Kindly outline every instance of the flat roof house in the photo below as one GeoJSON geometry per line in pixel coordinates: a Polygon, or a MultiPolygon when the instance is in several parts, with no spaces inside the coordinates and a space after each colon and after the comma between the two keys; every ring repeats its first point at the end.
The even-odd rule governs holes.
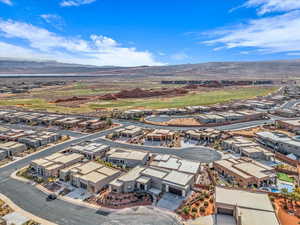
{"type": "Polygon", "coordinates": [[[298,157],[300,157],[300,140],[299,136],[290,137],[282,133],[276,132],[258,132],[257,134],[256,132],[257,138],[257,140],[261,143],[279,152],[284,154],[288,154],[292,153],[298,157]]]}
{"type": "Polygon", "coordinates": [[[42,131],[42,132],[35,133],[35,134],[19,138],[18,139],[19,143],[23,143],[32,148],[36,148],[47,145],[48,144],[53,143],[57,141],[61,138],[61,135],[57,133],[53,132],[42,131]]]}
{"type": "Polygon", "coordinates": [[[146,139],[150,141],[159,141],[172,140],[175,136],[175,132],[169,130],[161,129],[157,129],[153,131],[154,132],[149,133],[146,135],[146,139]]]}
{"type": "Polygon", "coordinates": [[[186,196],[189,192],[191,188],[194,183],[194,175],[176,171],[151,167],[137,166],[131,170],[127,173],[119,177],[112,181],[109,185],[110,191],[118,193],[125,193],[132,192],[136,190],[145,190],[157,194],[161,192],[167,192],[182,196],[186,196]]]}
{"type": "Polygon", "coordinates": [[[115,131],[115,133],[119,136],[131,138],[135,137],[139,135],[143,134],[143,129],[140,127],[135,126],[131,125],[124,128],[121,128],[115,131]]]}
{"type": "Polygon", "coordinates": [[[60,172],[59,178],[65,182],[69,181],[73,185],[79,188],[83,188],[92,193],[97,193],[104,188],[109,186],[107,185],[113,180],[118,177],[122,173],[119,170],[107,167],[98,163],[92,161],[87,163],[79,163],[63,169],[60,172]]]}
{"type": "Polygon", "coordinates": [[[275,173],[275,169],[271,167],[262,164],[256,161],[252,160],[248,158],[242,158],[238,159],[231,158],[227,159],[220,160],[213,162],[213,166],[216,171],[223,176],[230,182],[235,183],[240,186],[249,187],[253,186],[260,187],[266,185],[275,183],[276,179],[275,173]]]}
{"type": "Polygon", "coordinates": [[[79,153],[83,155],[87,158],[91,160],[93,160],[97,158],[101,158],[105,156],[106,152],[107,152],[110,150],[110,146],[109,146],[94,142],[90,142],[86,141],[88,142],[83,142],[76,145],[71,146],[69,150],[72,152],[79,153]]]}
{"type": "Polygon", "coordinates": [[[45,115],[37,119],[37,122],[42,125],[50,126],[55,124],[56,121],[63,118],[65,116],[53,114],[48,114],[50,115],[45,115]]]}
{"type": "Polygon", "coordinates": [[[0,143],[0,151],[4,151],[6,152],[6,156],[13,156],[17,154],[18,153],[20,153],[26,151],[27,149],[26,145],[24,145],[24,144],[12,141],[4,143],[0,143]]]}
{"type": "Polygon", "coordinates": [[[189,160],[179,158],[174,156],[168,155],[156,155],[152,160],[149,165],[152,167],[162,168],[165,169],[172,170],[185,173],[194,175],[196,179],[196,175],[199,174],[199,173],[201,169],[201,164],[202,163],[189,160]]]}
{"type": "Polygon", "coordinates": [[[81,161],[84,157],[83,155],[76,153],[67,154],[59,153],[55,153],[47,157],[38,159],[31,162],[30,167],[39,175],[43,177],[58,177],[59,175],[59,170],[65,168],[81,161]]]}
{"type": "Polygon", "coordinates": [[[106,153],[105,160],[119,166],[129,167],[130,168],[134,167],[138,165],[145,165],[149,158],[149,153],[147,152],[130,150],[122,149],[112,149],[106,153]]]}
{"type": "Polygon", "coordinates": [[[235,112],[243,115],[244,115],[245,119],[251,120],[255,120],[262,119],[265,115],[265,113],[263,112],[261,112],[253,110],[240,110],[242,111],[237,111],[235,112]]]}
{"type": "Polygon", "coordinates": [[[221,144],[224,149],[230,149],[244,156],[255,159],[268,160],[274,159],[274,153],[273,153],[262,147],[257,143],[247,138],[240,136],[236,137],[234,137],[229,139],[223,140],[221,144]]]}
{"type": "Polygon", "coordinates": [[[224,117],[216,114],[202,114],[198,116],[197,115],[197,120],[204,124],[213,123],[223,123],[227,120],[224,117]]]}
{"type": "Polygon", "coordinates": [[[74,117],[66,117],[55,121],[55,125],[62,126],[60,127],[68,128],[77,127],[79,123],[83,121],[84,120],[74,117]]]}
{"type": "Polygon", "coordinates": [[[287,120],[277,120],[276,123],[277,124],[279,128],[281,128],[292,131],[293,132],[295,132],[300,131],[300,120],[296,119],[291,119],[287,120]]]}
{"type": "MultiPolygon", "coordinates": [[[[217,214],[224,214],[233,216],[235,220],[237,225],[280,225],[280,224],[270,200],[267,193],[257,193],[244,190],[238,190],[219,187],[217,185],[215,193],[216,204],[215,209],[217,214]]],[[[222,224],[218,220],[218,216],[217,218],[216,224],[222,224]]]]}
{"type": "Polygon", "coordinates": [[[199,130],[189,130],[185,132],[187,136],[188,137],[193,140],[204,141],[213,142],[221,137],[222,133],[222,131],[211,128],[205,128],[207,129],[199,130]]]}

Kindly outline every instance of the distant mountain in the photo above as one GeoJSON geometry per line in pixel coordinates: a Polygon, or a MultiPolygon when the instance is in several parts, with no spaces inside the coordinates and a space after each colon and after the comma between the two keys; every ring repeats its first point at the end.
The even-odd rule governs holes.
{"type": "Polygon", "coordinates": [[[189,77],[208,79],[241,78],[247,78],[251,79],[256,78],[264,79],[271,78],[300,78],[300,60],[261,61],[253,62],[216,62],[193,64],[162,66],[150,66],[128,67],[115,67],[111,66],[101,67],[85,65],[60,63],[55,61],[31,61],[7,59],[0,59],[0,74],[76,74],[107,75],[146,76],[179,77],[189,77]]]}

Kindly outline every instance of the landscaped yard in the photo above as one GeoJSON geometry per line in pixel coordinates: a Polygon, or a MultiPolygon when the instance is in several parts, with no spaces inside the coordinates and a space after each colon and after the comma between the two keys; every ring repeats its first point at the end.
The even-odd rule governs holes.
{"type": "Polygon", "coordinates": [[[290,177],[286,174],[282,173],[277,173],[277,175],[278,179],[286,182],[293,183],[294,183],[294,178],[290,177]]]}
{"type": "Polygon", "coordinates": [[[198,217],[212,215],[214,212],[214,203],[213,192],[211,191],[202,190],[202,191],[194,193],[190,196],[180,208],[176,210],[176,213],[180,215],[183,219],[187,220],[190,219],[194,219],[198,217]]]}

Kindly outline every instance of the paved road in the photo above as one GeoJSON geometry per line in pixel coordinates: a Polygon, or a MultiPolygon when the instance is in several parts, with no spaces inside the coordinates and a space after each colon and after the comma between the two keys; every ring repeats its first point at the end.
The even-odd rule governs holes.
{"type": "Polygon", "coordinates": [[[298,100],[291,100],[285,103],[281,106],[281,108],[286,109],[292,109],[295,105],[300,104],[300,99],[296,99],[298,100]]]}
{"type": "Polygon", "coordinates": [[[170,215],[165,213],[150,209],[145,212],[137,212],[133,211],[119,215],[114,213],[108,215],[105,211],[97,210],[75,205],[61,200],[57,200],[50,202],[45,201],[46,194],[36,189],[35,187],[13,179],[9,177],[12,172],[29,164],[32,160],[49,155],[60,150],[64,149],[72,144],[78,143],[82,141],[96,139],[111,132],[112,131],[105,131],[81,137],[55,146],[24,159],[23,159],[0,169],[0,191],[9,198],[16,204],[25,210],[35,215],[43,218],[60,225],[95,225],[99,224],[112,225],[141,225],[145,224],[154,225],[176,225],[182,224],[177,219],[170,215]]]}
{"type": "Polygon", "coordinates": [[[107,139],[101,138],[94,140],[97,142],[112,146],[112,147],[119,148],[148,151],[149,152],[161,154],[170,154],[175,155],[182,158],[191,160],[195,161],[199,161],[204,163],[208,163],[221,159],[221,155],[212,149],[210,148],[200,146],[198,147],[192,147],[176,149],[177,148],[162,148],[149,146],[139,145],[133,145],[124,143],[116,142],[107,139]]]}

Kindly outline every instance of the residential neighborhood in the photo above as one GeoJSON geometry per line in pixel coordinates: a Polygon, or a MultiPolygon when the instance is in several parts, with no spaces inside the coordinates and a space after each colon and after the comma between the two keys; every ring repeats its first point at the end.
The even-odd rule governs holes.
{"type": "MultiPolygon", "coordinates": [[[[31,149],[38,149],[42,152],[48,149],[55,149],[51,154],[33,159],[27,165],[16,172],[16,176],[35,183],[35,188],[58,197],[65,201],[69,201],[84,205],[104,208],[109,211],[120,210],[133,207],[155,207],[175,213],[187,224],[197,221],[212,221],[211,225],[222,224],[224,219],[234,225],[261,225],[260,220],[256,220],[254,215],[263,215],[266,224],[291,225],[283,221],[298,218],[297,204],[299,200],[295,197],[290,200],[296,202],[291,205],[283,200],[289,196],[297,196],[300,181],[298,172],[300,145],[298,118],[282,117],[274,116],[272,110],[286,105],[290,101],[284,102],[276,100],[271,101],[269,96],[268,101],[264,100],[258,103],[254,100],[248,101],[251,106],[246,110],[219,112],[213,115],[207,107],[201,114],[186,111],[185,117],[192,117],[201,122],[198,126],[175,126],[150,124],[141,117],[137,122],[136,117],[128,117],[124,120],[112,119],[113,125],[92,129],[91,124],[102,120],[54,114],[47,116],[49,122],[36,118],[46,118],[42,113],[5,110],[1,111],[0,148],[0,155],[3,162],[8,159],[10,163],[23,157],[30,157],[30,153],[21,155],[31,149]]],[[[298,101],[288,109],[297,112],[298,101]]],[[[149,111],[138,116],[149,117],[149,111]]],[[[168,118],[170,114],[164,116],[159,118],[168,118]]]]}

